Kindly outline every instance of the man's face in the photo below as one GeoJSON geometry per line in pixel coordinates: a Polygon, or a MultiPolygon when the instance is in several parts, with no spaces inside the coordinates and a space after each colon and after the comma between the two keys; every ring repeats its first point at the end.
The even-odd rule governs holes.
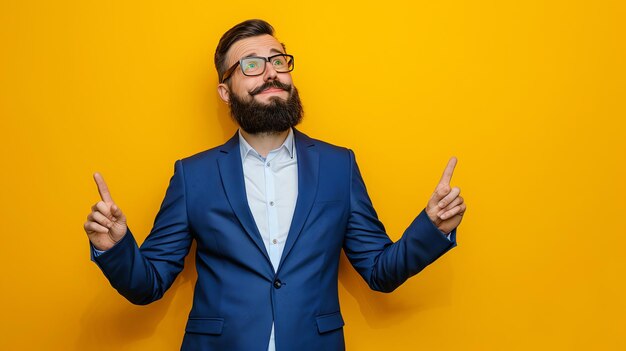
{"type": "MultiPolygon", "coordinates": [[[[283,100],[287,100],[290,95],[290,92],[277,88],[269,88],[258,91],[265,84],[275,80],[285,85],[292,86],[292,81],[290,73],[277,73],[272,66],[266,62],[265,72],[261,75],[257,76],[245,76],[239,67],[233,72],[226,82],[219,85],[219,87],[226,88],[225,95],[220,92],[221,98],[230,103],[230,94],[236,94],[242,101],[249,102],[253,100],[263,104],[268,104],[273,97],[277,97],[283,100]]],[[[261,35],[240,40],[234,43],[230,48],[227,54],[227,63],[226,67],[230,67],[244,57],[255,56],[268,57],[280,53],[285,53],[282,46],[272,35],[261,35]]]]}
{"type": "MultiPolygon", "coordinates": [[[[230,105],[231,114],[242,129],[251,134],[269,133],[269,134],[282,132],[298,124],[302,117],[303,112],[297,89],[293,85],[290,73],[279,73],[266,61],[264,74],[256,76],[245,76],[239,67],[231,74],[225,82],[218,85],[218,91],[222,99],[230,105]]],[[[267,57],[285,52],[282,45],[273,37],[268,34],[239,40],[232,45],[227,54],[227,67],[231,67],[243,58],[251,56],[267,57]]]]}

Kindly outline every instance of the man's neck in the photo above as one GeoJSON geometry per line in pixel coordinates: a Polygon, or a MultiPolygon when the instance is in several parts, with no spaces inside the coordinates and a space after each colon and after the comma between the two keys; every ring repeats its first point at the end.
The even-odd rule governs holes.
{"type": "Polygon", "coordinates": [[[241,134],[251,147],[263,157],[267,157],[270,151],[276,149],[282,145],[289,134],[289,128],[285,131],[276,133],[264,133],[252,134],[248,133],[241,129],[240,130],[241,134]]]}

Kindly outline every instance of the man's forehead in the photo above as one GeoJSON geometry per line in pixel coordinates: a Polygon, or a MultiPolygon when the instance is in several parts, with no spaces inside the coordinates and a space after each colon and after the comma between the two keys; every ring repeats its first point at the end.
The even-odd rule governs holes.
{"type": "Polygon", "coordinates": [[[230,62],[235,62],[244,57],[254,55],[264,55],[276,53],[284,53],[284,47],[275,37],[265,34],[267,35],[255,36],[242,39],[234,43],[229,49],[227,55],[230,62]]]}

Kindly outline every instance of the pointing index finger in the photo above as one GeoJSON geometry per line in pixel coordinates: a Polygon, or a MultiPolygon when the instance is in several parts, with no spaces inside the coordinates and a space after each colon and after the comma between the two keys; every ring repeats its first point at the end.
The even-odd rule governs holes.
{"type": "Polygon", "coordinates": [[[449,184],[451,180],[457,161],[457,157],[451,157],[446,167],[440,180],[440,184],[449,184]]]}
{"type": "Polygon", "coordinates": [[[98,191],[102,200],[106,203],[113,203],[113,200],[110,193],[107,185],[102,175],[96,172],[93,176],[98,188],[98,191]]]}

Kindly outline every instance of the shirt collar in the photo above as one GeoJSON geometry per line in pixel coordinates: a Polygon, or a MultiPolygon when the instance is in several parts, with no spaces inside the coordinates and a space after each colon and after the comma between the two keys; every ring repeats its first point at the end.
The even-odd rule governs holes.
{"type": "MultiPolygon", "coordinates": [[[[241,157],[242,161],[245,160],[246,156],[251,152],[257,157],[262,158],[258,152],[248,143],[242,135],[240,128],[238,131],[241,157]]],[[[281,146],[276,149],[271,151],[272,152],[285,148],[289,154],[292,159],[294,156],[294,137],[293,128],[290,128],[287,136],[285,140],[281,146]]]]}

